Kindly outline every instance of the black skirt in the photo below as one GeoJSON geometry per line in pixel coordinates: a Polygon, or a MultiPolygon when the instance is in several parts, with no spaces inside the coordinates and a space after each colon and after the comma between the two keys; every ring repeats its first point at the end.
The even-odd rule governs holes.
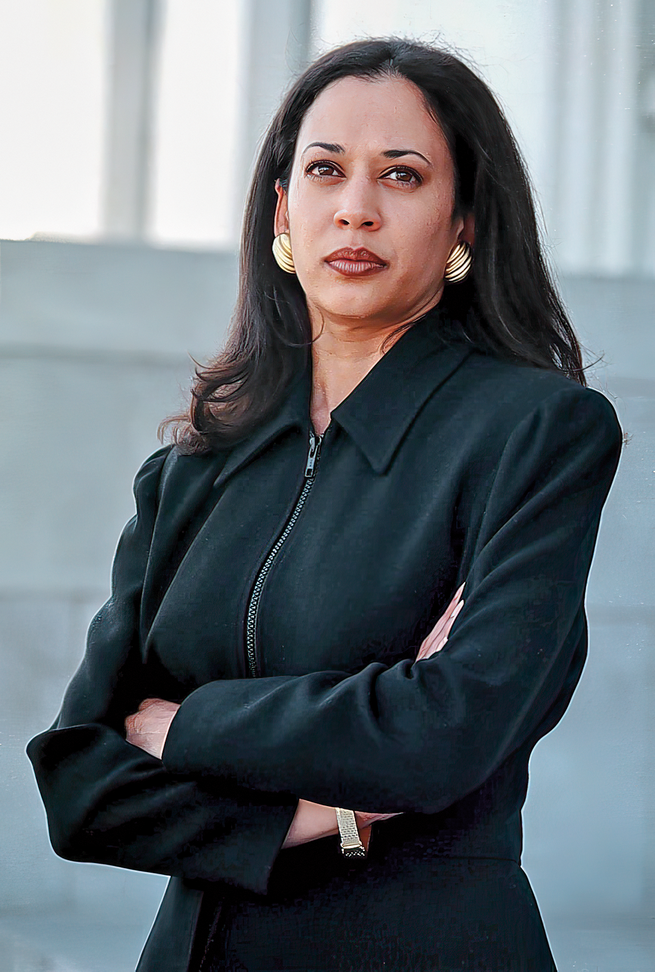
{"type": "MultiPolygon", "coordinates": [[[[219,921],[214,921],[209,943],[200,950],[205,959],[197,966],[203,972],[411,972],[557,972],[538,908],[526,874],[515,861],[504,859],[445,857],[409,861],[387,855],[382,867],[359,861],[348,864],[339,853],[335,838],[322,840],[321,860],[301,847],[283,853],[284,867],[273,875],[269,893],[264,896],[234,891],[222,899],[219,921]],[[331,874],[324,873],[331,857],[331,874]],[[319,867],[311,871],[311,858],[319,867]]],[[[207,895],[204,910],[210,925],[218,900],[207,895]]]]}

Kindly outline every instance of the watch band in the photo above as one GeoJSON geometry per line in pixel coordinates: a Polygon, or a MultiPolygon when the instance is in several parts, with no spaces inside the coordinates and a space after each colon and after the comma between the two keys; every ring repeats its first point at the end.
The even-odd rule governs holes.
{"type": "Polygon", "coordinates": [[[344,856],[351,857],[366,857],[366,850],[360,838],[356,820],[355,813],[351,810],[335,807],[338,826],[341,839],[341,851],[344,856]]]}

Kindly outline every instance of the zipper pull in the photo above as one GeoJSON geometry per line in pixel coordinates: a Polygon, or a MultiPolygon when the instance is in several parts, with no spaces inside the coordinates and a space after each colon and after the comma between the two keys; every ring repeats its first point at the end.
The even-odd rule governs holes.
{"type": "Polygon", "coordinates": [[[309,434],[310,438],[310,442],[305,471],[305,477],[310,478],[314,476],[315,472],[315,466],[319,455],[322,439],[322,435],[316,435],[312,428],[309,434]]]}

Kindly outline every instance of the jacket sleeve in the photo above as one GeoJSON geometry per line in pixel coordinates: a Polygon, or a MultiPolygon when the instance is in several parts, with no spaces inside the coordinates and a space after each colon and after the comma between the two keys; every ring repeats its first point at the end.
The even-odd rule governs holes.
{"type": "Polygon", "coordinates": [[[149,693],[143,683],[138,631],[141,591],[156,513],[158,487],[168,448],[155,453],[141,468],[135,480],[136,514],[123,531],[114,561],[111,597],[91,624],[85,657],[68,688],[55,726],[31,740],[27,747],[47,813],[52,847],[62,857],[178,876],[191,880],[223,881],[258,892],[265,892],[271,869],[295,813],[297,799],[289,794],[256,794],[225,781],[180,779],[155,758],[124,740],[123,721],[149,693]]]}
{"type": "Polygon", "coordinates": [[[180,773],[209,774],[263,791],[289,790],[315,802],[381,812],[410,811],[437,813],[481,786],[512,753],[547,730],[541,727],[561,693],[576,650],[585,634],[584,593],[602,508],[615,472],[621,447],[621,432],[611,405],[601,394],[572,385],[546,398],[509,433],[488,485],[475,500],[479,509],[469,560],[463,567],[465,605],[443,650],[420,663],[405,659],[392,666],[372,662],[355,675],[337,671],[209,683],[194,691],[182,704],[171,725],[162,757],[165,766],[180,773]]]}

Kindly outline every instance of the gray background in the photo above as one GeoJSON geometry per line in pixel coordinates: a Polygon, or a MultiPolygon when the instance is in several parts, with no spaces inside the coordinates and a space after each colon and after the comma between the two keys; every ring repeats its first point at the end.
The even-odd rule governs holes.
{"type": "MultiPolygon", "coordinates": [[[[220,346],[237,287],[235,249],[195,251],[149,244],[143,186],[149,172],[147,150],[118,126],[125,144],[107,143],[115,162],[107,233],[93,244],[37,240],[0,241],[0,429],[3,472],[0,484],[0,782],[0,972],[116,972],[133,969],[166,881],[161,877],[60,861],[49,849],[44,816],[24,750],[26,740],[52,722],[66,684],[83,651],[86,624],[107,596],[111,561],[120,529],[132,513],[131,482],[137,467],[156,446],[156,424],[182,402],[192,368],[189,354],[202,358],[220,346]]],[[[574,701],[561,723],[534,751],[525,821],[525,865],[542,909],[560,972],[647,972],[655,969],[655,689],[653,572],[655,447],[655,59],[653,52],[653,3],[571,2],[495,4],[519,24],[521,44],[539,46],[544,15],[550,28],[541,62],[488,54],[488,74],[506,72],[510,113],[518,122],[541,196],[552,254],[573,319],[595,365],[590,380],[612,399],[629,439],[605,511],[589,588],[590,657],[574,701]],[[545,84],[537,106],[548,125],[530,140],[530,96],[512,88],[514,73],[526,76],[553,63],[556,83],[545,84]],[[632,102],[612,105],[611,91],[636,84],[632,102]],[[628,168],[612,169],[612,157],[629,161],[628,168]],[[623,201],[618,210],[607,203],[607,192],[623,201]]],[[[439,4],[413,3],[409,28],[391,0],[365,22],[342,26],[343,36],[334,35],[335,4],[280,3],[271,11],[252,0],[248,16],[248,88],[243,93],[242,154],[248,159],[279,92],[302,60],[323,46],[359,33],[391,30],[424,33],[440,16],[439,4]]],[[[145,92],[121,102],[121,70],[150,79],[157,34],[147,29],[157,2],[111,3],[116,50],[131,50],[130,58],[116,59],[112,112],[148,112],[148,84],[127,87],[145,92]]],[[[466,4],[468,15],[493,16],[481,2],[466,4]]]]}

